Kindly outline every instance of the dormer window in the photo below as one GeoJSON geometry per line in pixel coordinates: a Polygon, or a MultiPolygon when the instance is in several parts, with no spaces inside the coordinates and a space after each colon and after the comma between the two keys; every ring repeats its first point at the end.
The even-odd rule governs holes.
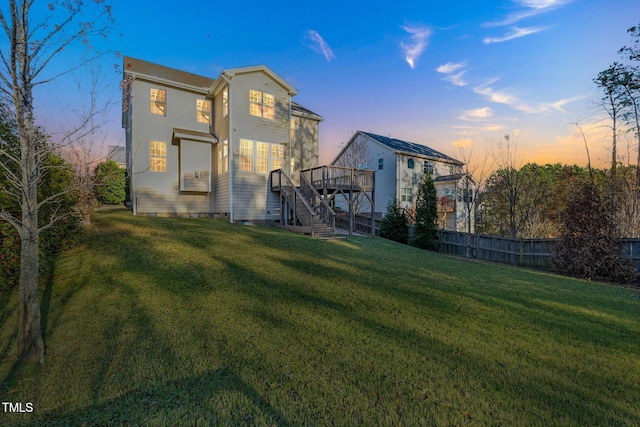
{"type": "Polygon", "coordinates": [[[250,90],[250,114],[254,116],[261,117],[269,119],[275,119],[275,98],[273,95],[254,90],[250,90]]]}

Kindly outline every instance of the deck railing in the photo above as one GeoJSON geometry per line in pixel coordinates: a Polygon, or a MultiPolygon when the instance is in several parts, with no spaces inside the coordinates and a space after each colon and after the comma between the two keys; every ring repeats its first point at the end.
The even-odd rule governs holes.
{"type": "Polygon", "coordinates": [[[374,190],[374,180],[375,172],[370,170],[356,169],[338,166],[319,166],[301,171],[301,176],[305,176],[310,183],[317,189],[339,189],[346,190],[369,191],[374,190]]]}

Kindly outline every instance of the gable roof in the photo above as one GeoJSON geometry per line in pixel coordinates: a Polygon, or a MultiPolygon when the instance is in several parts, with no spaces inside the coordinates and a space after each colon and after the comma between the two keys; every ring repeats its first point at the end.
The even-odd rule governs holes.
{"type": "Polygon", "coordinates": [[[291,108],[292,114],[306,117],[320,121],[322,121],[323,117],[309,110],[297,103],[293,101],[291,103],[291,108]]]}
{"type": "Polygon", "coordinates": [[[452,157],[446,155],[431,148],[424,145],[383,136],[367,132],[358,131],[358,133],[365,135],[390,148],[398,153],[419,155],[442,160],[451,163],[462,165],[464,163],[452,157]]]}
{"type": "Polygon", "coordinates": [[[210,92],[215,94],[219,91],[222,85],[222,81],[226,81],[228,82],[235,76],[239,74],[258,72],[262,72],[283,87],[289,94],[291,96],[297,95],[297,90],[285,80],[265,65],[258,65],[256,66],[250,66],[223,70],[216,83],[211,88],[210,92]]]}
{"type": "Polygon", "coordinates": [[[147,78],[152,80],[164,82],[168,84],[177,83],[202,89],[208,89],[214,84],[215,80],[211,78],[183,71],[134,58],[125,56],[123,59],[123,72],[129,74],[143,78],[147,78]]]}

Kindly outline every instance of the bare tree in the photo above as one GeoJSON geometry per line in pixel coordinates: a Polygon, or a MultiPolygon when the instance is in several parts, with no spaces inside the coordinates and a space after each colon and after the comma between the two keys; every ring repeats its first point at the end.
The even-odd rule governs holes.
{"type": "Polygon", "coordinates": [[[503,140],[499,140],[493,148],[493,159],[497,168],[502,172],[496,176],[502,181],[502,187],[505,192],[504,196],[508,204],[508,224],[510,237],[515,238],[517,234],[517,218],[516,214],[519,201],[521,196],[520,191],[521,189],[518,171],[522,165],[522,161],[517,150],[517,144],[511,141],[511,136],[505,133],[503,140]]]}
{"type": "MultiPolygon", "coordinates": [[[[336,166],[361,169],[368,169],[373,166],[368,164],[370,157],[369,148],[367,142],[367,138],[361,134],[357,134],[340,153],[335,162],[336,166]]],[[[356,198],[350,201],[354,213],[360,213],[361,210],[367,206],[369,206],[368,201],[361,193],[356,193],[356,198]]]]}
{"type": "Polygon", "coordinates": [[[353,168],[365,169],[369,167],[368,163],[369,159],[369,151],[366,137],[359,133],[344,149],[336,160],[335,165],[338,166],[353,168]]]}
{"type": "MultiPolygon", "coordinates": [[[[459,160],[464,163],[462,168],[463,176],[462,186],[463,194],[463,209],[468,235],[477,230],[477,214],[479,206],[479,196],[491,169],[492,165],[492,159],[487,153],[482,154],[475,152],[475,145],[471,144],[469,147],[459,146],[459,160]]],[[[467,239],[466,257],[471,257],[471,238],[467,239]]]]}
{"type": "Polygon", "coordinates": [[[105,135],[101,135],[99,131],[104,126],[103,116],[108,106],[115,105],[110,96],[98,104],[95,94],[105,89],[99,85],[102,78],[98,68],[89,63],[87,73],[83,81],[78,79],[79,94],[84,94],[79,111],[75,111],[74,123],[70,124],[69,128],[73,129],[72,134],[67,133],[62,155],[72,166],[74,171],[74,187],[78,195],[77,209],[81,217],[83,226],[90,224],[95,202],[94,188],[96,185],[94,173],[95,167],[107,159],[103,151],[105,140],[105,135]],[[76,128],[78,122],[83,124],[82,128],[76,128]]]}
{"type": "MultiPolygon", "coordinates": [[[[11,176],[12,195],[16,197],[21,209],[21,216],[15,216],[3,209],[0,213],[0,219],[9,222],[17,231],[21,239],[19,293],[18,356],[21,362],[44,362],[45,351],[41,330],[40,305],[38,295],[39,271],[39,240],[41,232],[51,227],[60,217],[55,210],[46,224],[39,224],[39,211],[45,205],[54,204],[59,197],[70,190],[50,196],[42,200],[38,200],[38,188],[42,174],[42,151],[45,146],[38,131],[34,114],[34,88],[48,83],[61,75],[77,70],[80,66],[70,67],[62,71],[55,71],[51,64],[54,59],[67,48],[77,43],[89,44],[93,37],[106,35],[113,22],[111,16],[111,7],[100,0],[52,1],[48,3],[38,3],[44,10],[33,10],[34,0],[9,0],[6,9],[0,9],[0,22],[7,38],[7,47],[0,50],[0,91],[10,104],[16,121],[20,146],[19,153],[15,154],[7,150],[1,150],[0,155],[19,166],[18,172],[11,176]]],[[[82,125],[70,133],[76,135],[82,132],[82,125]]]]}

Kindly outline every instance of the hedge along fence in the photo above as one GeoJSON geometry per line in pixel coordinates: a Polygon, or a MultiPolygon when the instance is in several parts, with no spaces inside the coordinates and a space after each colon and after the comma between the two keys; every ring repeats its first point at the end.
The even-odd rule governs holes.
{"type": "MultiPolygon", "coordinates": [[[[516,239],[496,236],[471,234],[449,231],[439,230],[439,252],[465,257],[467,253],[467,246],[470,246],[470,257],[476,259],[519,266],[553,270],[554,266],[552,261],[559,239],[516,239]]],[[[633,261],[636,268],[640,272],[640,239],[622,239],[621,255],[633,261]]]]}

